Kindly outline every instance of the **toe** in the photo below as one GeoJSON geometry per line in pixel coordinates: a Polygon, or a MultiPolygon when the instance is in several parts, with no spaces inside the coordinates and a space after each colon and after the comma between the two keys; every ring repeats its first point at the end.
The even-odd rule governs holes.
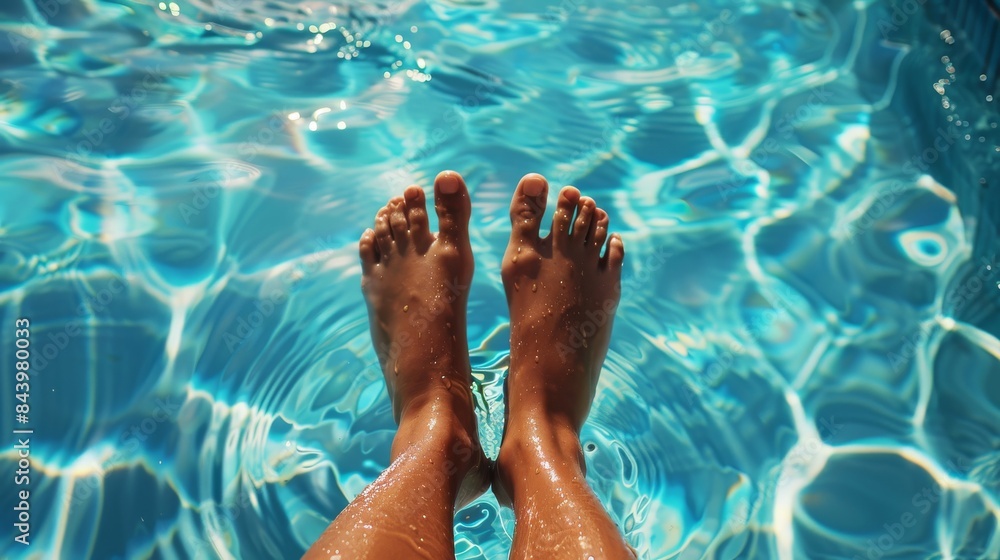
{"type": "Polygon", "coordinates": [[[362,270],[364,274],[370,273],[371,269],[378,261],[378,251],[375,236],[375,232],[371,229],[366,229],[359,242],[359,251],[362,264],[362,270]]]}
{"type": "Polygon", "coordinates": [[[589,240],[588,247],[592,247],[599,254],[604,246],[608,234],[609,218],[607,212],[600,208],[597,208],[595,216],[595,226],[592,238],[589,240]]]}
{"type": "Polygon", "coordinates": [[[573,226],[572,239],[574,244],[583,246],[591,234],[591,229],[594,224],[594,216],[596,209],[596,204],[592,198],[588,197],[582,197],[579,202],[578,207],[578,214],[573,226]]]}
{"type": "Polygon", "coordinates": [[[411,235],[416,242],[421,243],[425,243],[430,241],[429,230],[429,222],[426,207],[425,195],[423,189],[417,186],[409,186],[404,193],[405,207],[411,235]]]}
{"type": "Polygon", "coordinates": [[[510,212],[512,227],[512,239],[519,242],[534,243],[538,241],[540,223],[545,212],[548,184],[544,177],[536,173],[531,173],[522,178],[518,185],[512,200],[510,212]]]}
{"type": "Polygon", "coordinates": [[[470,197],[463,179],[456,171],[442,171],[435,180],[435,205],[439,220],[440,237],[455,242],[463,241],[468,239],[468,224],[471,211],[470,197]]]}
{"type": "Polygon", "coordinates": [[[376,214],[375,226],[374,231],[380,257],[380,262],[384,262],[391,253],[393,247],[393,243],[389,218],[389,211],[388,207],[384,207],[376,214]]]}
{"type": "Polygon", "coordinates": [[[408,245],[408,231],[409,227],[407,222],[404,203],[402,197],[395,197],[389,203],[389,223],[393,239],[397,246],[401,251],[406,249],[408,245]]]}
{"type": "Polygon", "coordinates": [[[581,196],[579,190],[568,185],[561,190],[557,202],[557,207],[553,219],[553,223],[551,235],[554,241],[557,246],[567,246],[570,234],[570,225],[573,219],[574,214],[581,196]]]}
{"type": "Polygon", "coordinates": [[[607,269],[616,273],[620,273],[624,257],[624,246],[622,238],[617,233],[610,236],[605,257],[607,269]]]}

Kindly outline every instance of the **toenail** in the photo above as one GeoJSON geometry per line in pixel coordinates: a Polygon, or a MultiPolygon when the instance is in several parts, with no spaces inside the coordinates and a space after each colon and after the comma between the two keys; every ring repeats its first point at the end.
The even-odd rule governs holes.
{"type": "Polygon", "coordinates": [[[527,196],[534,197],[539,196],[543,191],[545,184],[545,180],[536,174],[525,179],[524,185],[523,186],[524,192],[527,196]]]}
{"type": "Polygon", "coordinates": [[[460,178],[455,172],[443,172],[438,178],[438,185],[442,193],[447,194],[453,194],[459,191],[460,187],[460,178]]]}

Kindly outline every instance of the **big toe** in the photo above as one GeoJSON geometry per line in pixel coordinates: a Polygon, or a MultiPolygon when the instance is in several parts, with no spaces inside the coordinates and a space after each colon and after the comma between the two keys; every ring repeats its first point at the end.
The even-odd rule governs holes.
{"type": "Polygon", "coordinates": [[[460,174],[453,171],[443,171],[435,178],[435,205],[439,221],[440,236],[448,241],[459,242],[468,239],[468,225],[471,212],[471,204],[468,190],[460,174]]]}
{"type": "Polygon", "coordinates": [[[522,178],[517,187],[512,200],[510,211],[512,227],[512,240],[533,243],[538,241],[540,224],[545,211],[548,186],[547,181],[541,174],[531,173],[522,178]]]}

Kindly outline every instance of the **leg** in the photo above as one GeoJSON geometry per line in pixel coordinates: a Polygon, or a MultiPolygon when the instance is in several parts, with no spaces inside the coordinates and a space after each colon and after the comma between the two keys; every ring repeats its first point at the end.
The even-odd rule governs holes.
{"type": "Polygon", "coordinates": [[[391,447],[391,466],[344,509],[304,557],[310,559],[437,559],[454,556],[453,511],[481,494],[488,485],[488,465],[479,444],[474,414],[466,333],[466,302],[474,265],[467,230],[470,211],[469,194],[459,174],[444,171],[435,181],[435,201],[442,231],[435,235],[429,231],[423,190],[410,186],[401,197],[393,199],[378,213],[374,230],[366,230],[360,243],[363,272],[362,286],[368,303],[371,332],[399,427],[391,447]]]}
{"type": "Polygon", "coordinates": [[[511,356],[508,380],[508,414],[493,487],[500,501],[514,508],[517,527],[510,558],[549,558],[557,560],[622,559],[635,556],[585,480],[585,465],[578,434],[589,412],[609,341],[613,319],[620,295],[620,273],[625,250],[619,236],[612,235],[602,258],[601,252],[608,237],[608,215],[571,186],[561,191],[550,236],[539,239],[539,226],[545,207],[547,185],[543,177],[533,174],[523,178],[512,201],[512,237],[505,256],[502,270],[511,316],[511,356]]]}

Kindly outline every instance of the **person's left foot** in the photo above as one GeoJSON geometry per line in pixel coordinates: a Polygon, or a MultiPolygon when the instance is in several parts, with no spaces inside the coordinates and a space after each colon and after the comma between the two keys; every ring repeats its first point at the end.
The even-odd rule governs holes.
{"type": "Polygon", "coordinates": [[[465,473],[458,500],[464,503],[479,495],[488,485],[488,464],[479,443],[471,391],[471,373],[466,332],[466,305],[474,264],[468,233],[471,205],[468,191],[460,175],[452,171],[439,173],[435,181],[435,204],[441,230],[436,234],[430,231],[423,189],[416,186],[407,187],[403,197],[394,198],[376,214],[375,228],[366,230],[359,243],[363,271],[362,288],[368,305],[371,333],[392,403],[394,416],[400,427],[391,449],[394,458],[412,446],[419,447],[435,437],[446,447],[446,457],[441,459],[448,476],[465,473]]]}

